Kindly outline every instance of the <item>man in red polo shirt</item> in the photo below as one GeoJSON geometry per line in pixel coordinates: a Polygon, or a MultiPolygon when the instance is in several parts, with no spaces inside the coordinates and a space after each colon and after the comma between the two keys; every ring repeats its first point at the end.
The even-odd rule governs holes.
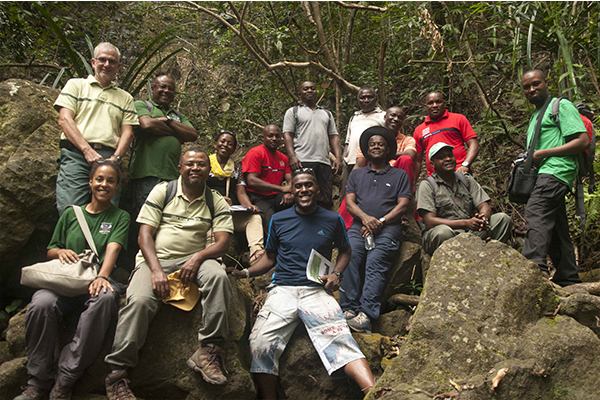
{"type": "Polygon", "coordinates": [[[242,166],[247,186],[248,195],[252,203],[260,208],[263,219],[263,227],[266,232],[272,216],[276,212],[288,208],[295,202],[290,192],[291,174],[288,157],[277,150],[282,142],[282,133],[278,125],[270,124],[263,129],[263,144],[253,148],[247,153],[242,162],[242,166]],[[282,186],[283,180],[287,181],[287,186],[282,186]]]}
{"type": "Polygon", "coordinates": [[[474,161],[479,151],[477,136],[466,117],[461,114],[453,113],[447,111],[443,94],[435,91],[428,94],[425,100],[425,108],[428,114],[424,122],[415,129],[413,136],[416,142],[415,171],[414,181],[417,182],[421,169],[423,152],[426,156],[427,174],[431,175],[434,170],[427,155],[434,144],[444,142],[454,147],[453,151],[456,159],[456,171],[465,173],[471,171],[471,165],[474,161]],[[465,151],[465,142],[468,149],[465,151]]]}

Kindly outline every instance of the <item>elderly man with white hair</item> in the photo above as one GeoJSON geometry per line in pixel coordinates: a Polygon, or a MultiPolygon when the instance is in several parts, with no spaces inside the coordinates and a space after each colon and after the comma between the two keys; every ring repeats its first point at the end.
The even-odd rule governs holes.
{"type": "MultiPolygon", "coordinates": [[[[95,161],[106,159],[119,163],[129,147],[133,133],[132,126],[139,124],[132,96],[118,87],[113,80],[120,67],[120,53],[117,47],[107,42],[102,42],[96,46],[91,63],[95,73],[85,78],[69,79],[54,105],[59,113],[59,124],[62,129],[60,144],[59,172],[56,186],[57,206],[60,215],[70,205],[83,205],[89,202],[90,198],[88,181],[91,164],[95,161]]],[[[120,193],[117,192],[112,200],[117,207],[120,193]]]]}

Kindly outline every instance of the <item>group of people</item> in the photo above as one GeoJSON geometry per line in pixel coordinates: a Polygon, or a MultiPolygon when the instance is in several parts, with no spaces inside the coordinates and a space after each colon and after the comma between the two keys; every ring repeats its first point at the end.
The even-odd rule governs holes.
{"type": "MultiPolygon", "coordinates": [[[[94,74],[85,79],[70,79],[56,101],[62,133],[57,184],[57,205],[60,217],[48,249],[48,256],[71,264],[87,246],[73,209],[81,206],[99,252],[101,267],[87,294],[69,299],[45,289],[35,292],[26,317],[27,370],[29,377],[25,391],[14,400],[69,399],[75,383],[96,358],[111,326],[117,321],[112,349],[105,359],[110,369],[105,385],[109,400],[134,400],[127,371],[136,366],[150,323],[170,294],[168,275],[177,271],[182,285],[197,284],[201,297],[203,325],[198,332],[199,345],[186,364],[214,386],[226,384],[223,343],[228,333],[228,312],[232,289],[228,274],[244,280],[275,269],[268,295],[250,334],[251,368],[260,398],[276,399],[280,357],[298,323],[302,321],[328,373],[345,372],[365,394],[374,386],[373,375],[351,332],[368,332],[379,314],[388,271],[400,247],[404,214],[414,213],[424,224],[423,247],[431,255],[444,241],[462,232],[508,242],[512,232],[508,215],[491,213],[490,198],[470,173],[480,147],[476,135],[465,116],[448,112],[442,92],[430,92],[424,101],[428,115],[412,136],[401,133],[405,116],[401,107],[378,108],[374,88],[365,85],[358,91],[358,111],[351,117],[343,149],[332,113],[318,105],[315,84],[303,81],[299,89],[300,104],[286,111],[282,130],[274,123],[263,128],[262,144],[251,149],[240,164],[231,159],[238,143],[234,133],[222,130],[215,137],[213,155],[196,146],[181,152],[183,143],[196,141],[198,134],[187,118],[172,107],[176,82],[162,73],[151,83],[151,100],[135,101],[112,81],[120,66],[120,50],[106,41],[95,48],[92,63],[94,74]],[[118,311],[119,286],[110,278],[120,250],[126,248],[137,242],[139,249],[126,293],[127,304],[118,311]],[[236,231],[246,232],[250,257],[250,268],[226,270],[218,260],[229,250],[230,236],[236,231]],[[117,208],[120,191],[121,159],[134,140],[129,172],[135,222],[129,235],[130,214],[117,208]],[[81,313],[73,341],[62,349],[55,373],[53,355],[62,318],[75,310],[81,313]],[[307,265],[315,253],[329,260],[335,247],[339,250],[333,271],[316,282],[307,277],[307,265]],[[342,173],[341,195],[343,199],[339,213],[332,211],[333,174],[342,173]],[[417,184],[424,154],[428,177],[417,184]],[[284,141],[287,156],[277,151],[284,141]],[[331,294],[340,289],[339,304],[331,294]],[[416,207],[409,201],[416,195],[416,207]]],[[[554,280],[562,286],[578,282],[577,268],[567,227],[564,197],[577,169],[573,156],[587,145],[585,129],[570,101],[560,102],[561,130],[544,123],[533,160],[540,165],[540,177],[526,209],[528,229],[523,254],[547,272],[547,254],[557,269],[554,280]]],[[[547,84],[542,71],[533,70],[522,76],[524,94],[537,109],[548,100],[547,84]]],[[[534,115],[528,131],[528,143],[533,131],[534,115]]]]}

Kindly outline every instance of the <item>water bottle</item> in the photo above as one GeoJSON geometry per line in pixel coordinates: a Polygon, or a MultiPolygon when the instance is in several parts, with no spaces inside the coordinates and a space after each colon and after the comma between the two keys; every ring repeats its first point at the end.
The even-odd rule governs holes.
{"type": "Polygon", "coordinates": [[[370,235],[365,236],[364,240],[365,242],[365,248],[367,251],[372,250],[375,246],[375,244],[373,234],[368,234],[370,235]]]}

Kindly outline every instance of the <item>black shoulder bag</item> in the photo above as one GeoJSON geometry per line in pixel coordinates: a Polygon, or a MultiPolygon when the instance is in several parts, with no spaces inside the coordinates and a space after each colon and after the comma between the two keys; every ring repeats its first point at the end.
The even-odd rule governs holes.
{"type": "Polygon", "coordinates": [[[527,153],[521,153],[516,160],[512,161],[514,165],[509,176],[506,189],[510,201],[514,203],[526,204],[533,190],[536,183],[538,172],[538,168],[533,163],[533,155],[538,138],[540,133],[542,120],[546,110],[550,103],[552,98],[549,96],[539,113],[537,118],[537,122],[534,135],[531,142],[527,153]]]}

